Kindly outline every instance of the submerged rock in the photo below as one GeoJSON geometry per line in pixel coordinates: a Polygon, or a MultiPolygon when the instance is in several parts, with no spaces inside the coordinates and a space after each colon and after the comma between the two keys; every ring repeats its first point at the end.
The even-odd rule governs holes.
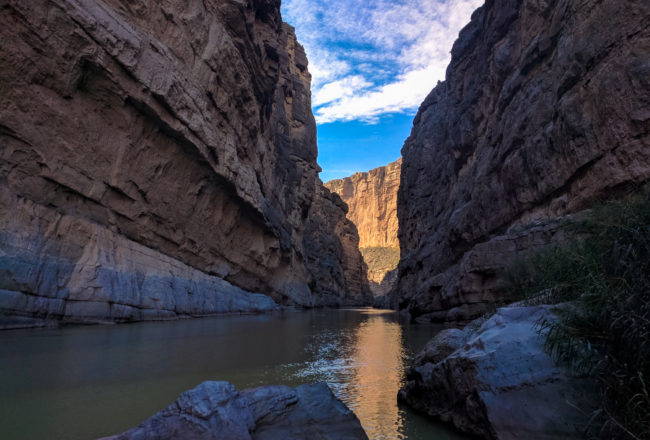
{"type": "Polygon", "coordinates": [[[541,320],[553,321],[555,316],[550,306],[532,307],[508,307],[499,309],[490,319],[473,322],[462,330],[451,329],[441,332],[417,355],[412,370],[408,373],[406,385],[399,391],[399,399],[416,409],[444,422],[450,423],[462,431],[488,439],[502,440],[519,439],[558,440],[579,437],[591,408],[588,380],[570,376],[565,369],[557,365],[544,350],[544,335],[538,332],[537,323],[541,320]]]}
{"type": "Polygon", "coordinates": [[[205,382],[195,388],[185,392],[170,406],[139,425],[119,435],[108,437],[101,440],[164,440],[168,439],[201,440],[227,439],[232,440],[320,439],[325,440],[360,440],[368,438],[363,430],[357,417],[336,398],[325,383],[299,386],[293,389],[285,386],[269,386],[239,391],[229,382],[205,382]]]}

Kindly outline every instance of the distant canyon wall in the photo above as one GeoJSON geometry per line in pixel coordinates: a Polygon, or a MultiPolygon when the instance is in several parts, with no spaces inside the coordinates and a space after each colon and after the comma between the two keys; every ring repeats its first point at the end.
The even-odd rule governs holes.
{"type": "Polygon", "coordinates": [[[345,211],[322,186],[318,174],[315,122],[311,110],[308,62],[292,28],[281,21],[279,0],[158,2],[151,0],[28,0],[0,2],[0,190],[0,310],[7,320],[62,319],[69,321],[119,321],[168,318],[234,311],[269,310],[277,303],[307,306],[338,305],[367,297],[360,254],[348,245],[358,239],[352,224],[345,221],[345,211]],[[333,272],[345,275],[323,292],[316,281],[333,272]],[[334,236],[325,245],[320,235],[334,236]],[[335,233],[346,229],[343,242],[335,233]]]}
{"type": "Polygon", "coordinates": [[[358,228],[360,240],[360,247],[388,247],[399,248],[397,233],[398,229],[397,208],[397,193],[400,182],[400,175],[402,160],[398,160],[385,166],[374,169],[368,172],[361,172],[345,178],[333,180],[324,184],[331,191],[339,195],[349,208],[348,217],[358,228]]]}
{"type": "Polygon", "coordinates": [[[415,119],[413,131],[402,149],[403,162],[398,201],[399,235],[402,256],[394,304],[418,319],[434,321],[467,320],[483,314],[491,304],[505,300],[497,274],[509,262],[528,251],[558,239],[556,219],[591,207],[595,202],[625,193],[650,179],[650,3],[641,1],[595,0],[576,2],[569,0],[489,0],[475,12],[455,43],[444,83],[439,83],[422,104],[415,119]]]}
{"type": "Polygon", "coordinates": [[[356,173],[352,176],[327,182],[325,186],[331,191],[339,195],[348,206],[349,210],[347,216],[357,227],[360,239],[359,243],[364,259],[368,266],[368,276],[372,290],[376,296],[386,295],[390,290],[394,282],[395,276],[388,273],[395,269],[399,260],[399,255],[397,207],[397,195],[400,179],[402,160],[400,159],[385,166],[374,169],[368,172],[356,173]]]}

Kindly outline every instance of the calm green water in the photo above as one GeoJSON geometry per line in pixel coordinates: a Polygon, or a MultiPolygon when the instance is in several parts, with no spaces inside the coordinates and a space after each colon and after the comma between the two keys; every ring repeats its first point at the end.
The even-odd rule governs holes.
{"type": "Polygon", "coordinates": [[[15,440],[91,439],[123,431],[137,424],[168,405],[182,392],[206,380],[228,380],[240,388],[274,384],[296,385],[325,380],[334,391],[358,416],[371,439],[403,439],[458,440],[463,438],[397,405],[396,398],[409,357],[423,346],[439,329],[433,326],[400,324],[394,313],[365,309],[353,310],[320,310],[304,312],[285,312],[272,315],[218,317],[184,321],[89,327],[74,327],[0,332],[0,439],[15,440]]]}

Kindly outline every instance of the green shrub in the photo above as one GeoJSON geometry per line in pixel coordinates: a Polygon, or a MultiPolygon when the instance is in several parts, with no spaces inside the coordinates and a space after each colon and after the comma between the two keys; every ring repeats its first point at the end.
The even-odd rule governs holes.
{"type": "Polygon", "coordinates": [[[571,302],[573,306],[562,308],[558,322],[540,322],[540,331],[547,333],[546,348],[556,359],[569,365],[577,375],[594,375],[601,385],[602,399],[599,410],[595,412],[589,431],[590,437],[612,439],[650,439],[650,192],[646,189],[639,194],[621,201],[603,203],[582,219],[564,226],[570,238],[559,245],[551,246],[511,268],[506,276],[512,288],[530,303],[556,303],[571,302]]]}

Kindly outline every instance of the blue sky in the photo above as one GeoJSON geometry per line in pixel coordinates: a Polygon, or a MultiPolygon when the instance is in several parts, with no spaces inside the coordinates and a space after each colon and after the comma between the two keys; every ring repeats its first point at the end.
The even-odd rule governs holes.
{"type": "Polygon", "coordinates": [[[284,20],[295,27],[299,41],[305,46],[310,64],[309,69],[312,75],[312,103],[318,127],[319,163],[323,169],[321,179],[325,181],[381,166],[399,158],[402,144],[410,132],[413,117],[419,105],[439,80],[443,80],[451,48],[461,28],[468,23],[472,13],[484,0],[284,0],[282,10],[284,20]]]}

